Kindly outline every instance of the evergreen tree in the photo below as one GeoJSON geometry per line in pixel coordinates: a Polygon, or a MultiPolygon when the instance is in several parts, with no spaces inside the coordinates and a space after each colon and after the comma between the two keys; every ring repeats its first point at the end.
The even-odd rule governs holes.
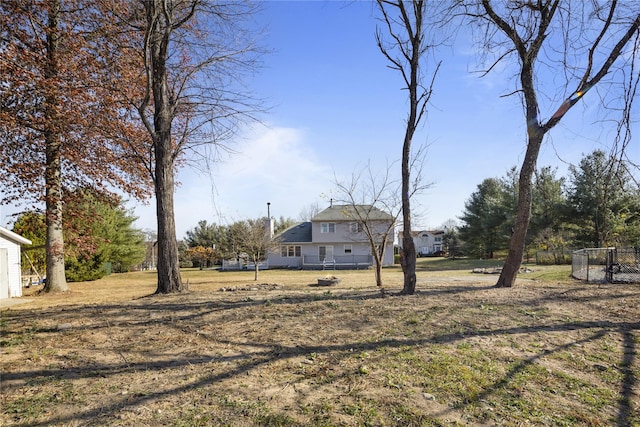
{"type": "Polygon", "coordinates": [[[123,207],[120,199],[107,199],[89,191],[81,190],[72,193],[65,205],[64,216],[68,224],[65,239],[68,243],[68,247],[65,253],[65,267],[68,281],[80,281],[95,280],[113,272],[125,272],[135,265],[141,263],[145,256],[144,236],[143,232],[132,227],[137,217],[132,215],[123,207]]]}
{"type": "Polygon", "coordinates": [[[185,242],[189,248],[199,247],[212,248],[215,246],[220,244],[225,234],[225,227],[214,223],[210,224],[205,220],[201,220],[193,229],[186,232],[185,242]]]}
{"type": "Polygon", "coordinates": [[[44,214],[36,212],[26,212],[19,216],[13,226],[13,231],[18,234],[28,239],[32,242],[31,246],[23,248],[21,252],[22,259],[21,262],[23,268],[29,267],[36,274],[44,277],[46,269],[46,253],[45,249],[46,237],[46,223],[44,214]]]}
{"type": "Polygon", "coordinates": [[[608,157],[604,151],[597,150],[583,158],[577,167],[570,167],[570,182],[569,199],[572,208],[571,215],[577,227],[577,244],[588,247],[598,247],[634,244],[637,237],[638,224],[640,220],[640,199],[638,189],[627,170],[623,168],[618,168],[616,160],[608,157]]]}
{"type": "Polygon", "coordinates": [[[459,230],[460,238],[465,242],[465,250],[468,255],[484,258],[493,258],[496,251],[506,249],[508,244],[510,226],[509,221],[513,214],[515,206],[509,204],[514,200],[503,180],[488,178],[483,181],[465,204],[465,210],[460,218],[463,223],[459,230]]]}
{"type": "MultiPolygon", "coordinates": [[[[136,218],[122,206],[121,201],[101,197],[87,190],[79,190],[66,195],[63,219],[65,223],[64,238],[66,243],[64,256],[66,278],[70,281],[79,281],[96,280],[112,272],[125,272],[142,261],[145,255],[144,236],[143,232],[132,227],[136,218]]],[[[14,231],[32,240],[34,249],[25,252],[41,275],[46,275],[45,266],[46,258],[43,245],[46,237],[45,215],[37,212],[26,212],[18,218],[14,226],[14,231]]],[[[22,265],[31,265],[28,262],[22,265]]]]}
{"type": "Polygon", "coordinates": [[[443,244],[446,250],[447,256],[452,259],[463,256],[464,254],[464,250],[463,245],[458,232],[457,228],[447,228],[443,237],[443,244]]]}
{"type": "Polygon", "coordinates": [[[276,235],[290,227],[298,223],[299,222],[291,218],[285,218],[284,216],[280,216],[278,219],[275,219],[274,224],[274,234],[276,235]]]}
{"type": "Polygon", "coordinates": [[[557,170],[547,166],[537,171],[534,177],[534,183],[532,209],[532,215],[529,228],[529,233],[532,237],[536,237],[544,230],[549,229],[559,231],[562,227],[567,217],[568,204],[564,189],[565,185],[565,178],[556,178],[557,170]]]}

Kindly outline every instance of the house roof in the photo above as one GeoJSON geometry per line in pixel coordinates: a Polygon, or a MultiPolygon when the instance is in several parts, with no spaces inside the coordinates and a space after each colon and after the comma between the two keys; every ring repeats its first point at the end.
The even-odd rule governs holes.
{"type": "Polygon", "coordinates": [[[26,245],[31,245],[32,243],[30,240],[23,237],[3,227],[0,227],[0,236],[5,238],[6,239],[19,244],[26,245]]]}
{"type": "Polygon", "coordinates": [[[313,221],[352,221],[358,218],[359,216],[368,220],[380,220],[393,221],[395,217],[371,205],[333,205],[319,213],[310,220],[313,221]]]}
{"type": "Polygon", "coordinates": [[[276,236],[279,242],[284,243],[312,243],[312,222],[303,222],[290,227],[276,236]]]}
{"type": "MultiPolygon", "coordinates": [[[[446,232],[443,230],[420,230],[418,231],[411,231],[411,235],[415,237],[416,237],[424,233],[427,233],[433,235],[443,234],[446,232]]],[[[402,233],[402,232],[403,231],[399,232],[402,233]]]]}

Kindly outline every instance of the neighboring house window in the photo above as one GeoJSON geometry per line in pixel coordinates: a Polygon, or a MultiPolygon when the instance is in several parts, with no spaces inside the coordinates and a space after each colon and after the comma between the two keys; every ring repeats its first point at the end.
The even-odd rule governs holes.
{"type": "Polygon", "coordinates": [[[321,233],[334,233],[335,231],[335,223],[321,223],[321,233]]]}
{"type": "Polygon", "coordinates": [[[352,245],[350,244],[345,244],[344,247],[344,253],[347,254],[351,254],[352,252],[352,245]]]}
{"type": "Polygon", "coordinates": [[[442,237],[435,237],[435,242],[442,242],[442,237]]]}
{"type": "Polygon", "coordinates": [[[351,222],[350,225],[350,232],[354,233],[358,233],[363,231],[363,227],[361,223],[357,222],[351,222]]]}
{"type": "Polygon", "coordinates": [[[299,246],[290,245],[288,246],[282,246],[281,249],[281,256],[284,257],[300,257],[301,255],[301,247],[299,246]]]}

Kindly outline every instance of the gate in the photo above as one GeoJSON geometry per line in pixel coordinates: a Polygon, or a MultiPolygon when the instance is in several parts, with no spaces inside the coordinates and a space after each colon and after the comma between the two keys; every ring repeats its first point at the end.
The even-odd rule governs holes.
{"type": "Polygon", "coordinates": [[[633,248],[612,248],[607,251],[606,281],[610,283],[640,283],[640,246],[633,248]]]}

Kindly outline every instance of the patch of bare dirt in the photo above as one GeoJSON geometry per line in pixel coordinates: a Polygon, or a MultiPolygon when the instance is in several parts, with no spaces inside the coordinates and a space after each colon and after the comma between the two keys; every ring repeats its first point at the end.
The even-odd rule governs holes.
{"type": "Polygon", "coordinates": [[[511,289],[494,289],[488,281],[465,278],[421,279],[415,296],[395,296],[396,289],[387,289],[385,294],[375,287],[348,288],[345,284],[329,288],[284,286],[268,283],[198,290],[179,295],[153,296],[113,302],[77,303],[35,308],[16,306],[2,312],[1,400],[0,425],[185,425],[221,425],[244,426],[275,425],[556,425],[633,425],[639,422],[640,289],[637,285],[529,284],[511,289]]]}

